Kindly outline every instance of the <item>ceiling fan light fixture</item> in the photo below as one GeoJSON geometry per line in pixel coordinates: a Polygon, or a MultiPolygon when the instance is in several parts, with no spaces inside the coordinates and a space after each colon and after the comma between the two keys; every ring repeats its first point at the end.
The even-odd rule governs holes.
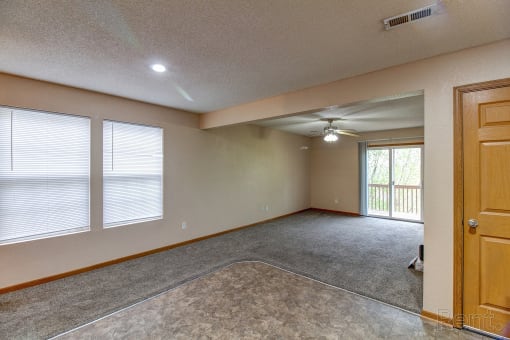
{"type": "Polygon", "coordinates": [[[333,120],[328,120],[329,124],[328,126],[324,128],[324,135],[323,140],[328,143],[330,143],[338,141],[339,137],[335,130],[336,128],[337,127],[333,127],[332,124],[333,120]]]}
{"type": "Polygon", "coordinates": [[[329,143],[334,142],[335,142],[339,139],[338,135],[333,132],[330,132],[326,134],[323,139],[324,141],[329,143]]]}

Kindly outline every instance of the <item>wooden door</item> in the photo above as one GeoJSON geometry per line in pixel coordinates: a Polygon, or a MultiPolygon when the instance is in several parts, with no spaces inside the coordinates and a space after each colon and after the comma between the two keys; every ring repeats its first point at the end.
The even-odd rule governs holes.
{"type": "Polygon", "coordinates": [[[462,94],[463,129],[464,205],[463,224],[464,246],[464,270],[463,317],[464,325],[500,335],[510,326],[510,80],[506,85],[498,88],[477,90],[462,94]]]}

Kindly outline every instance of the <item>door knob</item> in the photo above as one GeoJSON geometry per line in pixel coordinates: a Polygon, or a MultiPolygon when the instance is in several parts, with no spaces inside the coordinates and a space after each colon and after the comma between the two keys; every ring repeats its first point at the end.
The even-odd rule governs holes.
{"type": "Polygon", "coordinates": [[[478,221],[475,219],[469,219],[468,221],[468,225],[472,228],[474,228],[478,227],[478,221]]]}

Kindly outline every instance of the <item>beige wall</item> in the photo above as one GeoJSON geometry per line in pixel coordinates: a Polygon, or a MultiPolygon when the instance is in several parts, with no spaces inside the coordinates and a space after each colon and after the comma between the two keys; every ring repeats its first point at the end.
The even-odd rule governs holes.
{"type": "Polygon", "coordinates": [[[129,100],[37,81],[0,74],[0,105],[5,105],[92,116],[91,195],[91,231],[71,235],[0,246],[0,288],[60,273],[202,236],[307,208],[309,207],[309,151],[299,150],[302,145],[309,145],[311,139],[250,125],[203,131],[199,130],[197,115],[129,100]],[[103,230],[101,226],[102,158],[101,125],[104,118],[158,125],[164,128],[164,219],[103,230]],[[188,227],[185,231],[181,229],[181,221],[187,221],[188,227]],[[264,210],[266,204],[270,211],[264,210]]]}
{"type": "Polygon", "coordinates": [[[425,125],[424,216],[425,227],[424,242],[427,254],[424,277],[424,310],[437,313],[451,312],[453,304],[453,139],[453,87],[466,84],[510,77],[510,39],[499,42],[394,67],[375,72],[258,101],[216,112],[201,119],[201,125],[205,127],[220,126],[265,118],[276,117],[318,108],[344,104],[418,90],[424,90],[425,125]]]}
{"type": "MultiPolygon", "coordinates": [[[[359,213],[359,171],[358,148],[358,141],[393,138],[414,137],[419,137],[424,135],[423,128],[411,128],[386,131],[363,133],[360,138],[345,137],[341,137],[338,143],[326,143],[320,138],[313,138],[311,150],[311,207],[346,212],[359,213]]],[[[416,141],[423,141],[423,139],[417,139],[416,141]]],[[[412,140],[405,140],[408,142],[412,140]]]]}
{"type": "MultiPolygon", "coordinates": [[[[307,152],[298,151],[298,145],[306,143],[307,139],[246,127],[241,130],[222,130],[198,131],[196,118],[170,110],[111,97],[55,86],[0,76],[0,104],[33,107],[50,110],[92,114],[97,129],[101,116],[151,122],[165,122],[165,165],[166,173],[165,221],[103,231],[98,226],[99,216],[93,216],[94,232],[15,245],[0,247],[0,287],[118,257],[288,212],[308,206],[308,186],[300,181],[307,181],[307,152]],[[238,182],[246,175],[237,169],[253,169],[260,177],[238,182]],[[259,211],[256,206],[268,200],[272,208],[269,214],[259,211]],[[242,155],[252,149],[259,159],[246,157],[236,158],[230,154],[242,155]],[[191,228],[185,231],[178,230],[181,219],[187,219],[191,228]],[[257,163],[271,165],[271,169],[256,168],[257,163]],[[272,172],[292,174],[279,179],[272,172]],[[278,146],[284,140],[281,147],[273,148],[273,140],[278,146]]],[[[424,279],[424,309],[433,312],[451,311],[453,294],[453,86],[510,77],[510,39],[500,42],[403,65],[247,104],[205,116],[201,123],[205,126],[219,126],[294,113],[321,107],[346,104],[363,100],[424,89],[425,99],[425,215],[425,231],[424,240],[427,255],[424,279]]],[[[92,186],[95,211],[100,205],[100,182],[94,181],[92,186]]],[[[93,145],[94,159],[98,162],[100,145],[93,145]]]]}

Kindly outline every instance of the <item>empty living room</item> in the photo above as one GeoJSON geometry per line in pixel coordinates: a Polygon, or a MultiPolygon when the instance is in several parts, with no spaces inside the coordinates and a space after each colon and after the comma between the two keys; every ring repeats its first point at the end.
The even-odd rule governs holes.
{"type": "Polygon", "coordinates": [[[510,338],[510,3],[506,0],[390,0],[386,1],[282,0],[0,0],[0,339],[459,339],[510,338]]]}

